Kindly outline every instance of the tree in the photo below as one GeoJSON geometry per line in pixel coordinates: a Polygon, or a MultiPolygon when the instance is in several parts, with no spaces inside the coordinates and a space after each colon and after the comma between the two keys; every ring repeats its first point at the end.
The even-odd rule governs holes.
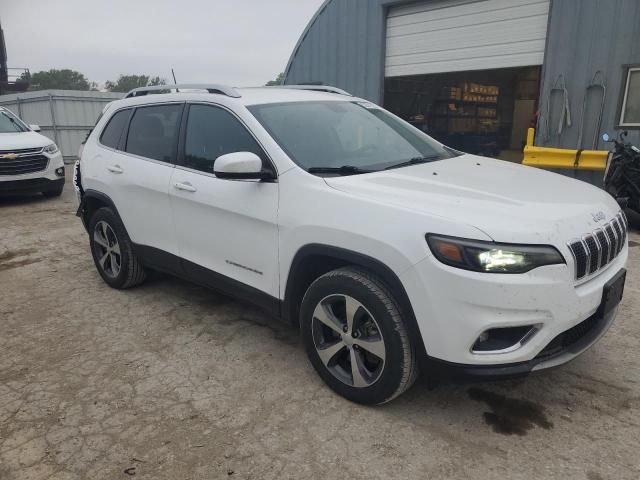
{"type": "Polygon", "coordinates": [[[277,76],[275,80],[272,80],[266,83],[266,86],[274,86],[283,85],[285,76],[284,72],[280,72],[277,76]]]}
{"type": "Polygon", "coordinates": [[[68,69],[56,70],[58,69],[52,69],[48,71],[42,71],[31,74],[30,79],[31,83],[30,90],[60,89],[65,90],[90,90],[91,86],[88,80],[82,73],[68,69]]]}
{"type": "Polygon", "coordinates": [[[158,76],[154,77],[150,77],[146,75],[120,75],[116,81],[108,81],[104,84],[106,89],[112,92],[128,92],[133,89],[146,86],[151,86],[166,85],[166,80],[161,78],[158,76]]]}

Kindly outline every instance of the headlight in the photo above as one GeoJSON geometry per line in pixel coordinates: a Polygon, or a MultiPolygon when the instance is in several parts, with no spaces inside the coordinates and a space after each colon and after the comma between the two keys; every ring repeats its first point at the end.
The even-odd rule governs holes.
{"type": "Polygon", "coordinates": [[[443,263],[455,267],[467,270],[490,273],[525,273],[541,266],[567,263],[557,249],[552,246],[502,244],[493,242],[471,240],[428,234],[426,238],[430,248],[436,258],[443,263]]]}
{"type": "Polygon", "coordinates": [[[49,154],[54,154],[58,152],[59,150],[56,144],[54,143],[52,143],[44,148],[44,152],[48,153],[49,154]]]}

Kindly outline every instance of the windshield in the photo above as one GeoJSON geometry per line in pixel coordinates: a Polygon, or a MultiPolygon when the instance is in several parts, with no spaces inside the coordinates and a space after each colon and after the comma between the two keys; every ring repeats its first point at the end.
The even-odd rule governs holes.
{"type": "Polygon", "coordinates": [[[0,110],[0,133],[5,133],[24,132],[29,131],[25,124],[11,113],[5,110],[0,110]]]}
{"type": "Polygon", "coordinates": [[[369,102],[315,101],[256,105],[248,107],[252,113],[297,165],[307,170],[328,169],[343,169],[333,173],[364,173],[407,164],[451,158],[456,155],[426,135],[382,109],[369,102]]]}

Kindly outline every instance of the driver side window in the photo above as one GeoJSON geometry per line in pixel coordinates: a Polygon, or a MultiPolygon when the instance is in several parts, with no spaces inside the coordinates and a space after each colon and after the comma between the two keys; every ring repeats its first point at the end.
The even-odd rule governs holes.
{"type": "Polygon", "coordinates": [[[251,152],[257,154],[266,163],[266,155],[253,137],[233,114],[219,107],[195,104],[190,106],[186,129],[184,156],[184,166],[191,169],[208,173],[214,173],[214,163],[217,158],[228,153],[243,152],[251,152]]]}

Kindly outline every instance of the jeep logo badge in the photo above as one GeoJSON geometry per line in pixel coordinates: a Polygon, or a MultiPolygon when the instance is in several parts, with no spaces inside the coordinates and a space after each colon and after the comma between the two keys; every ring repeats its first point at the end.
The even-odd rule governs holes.
{"type": "Polygon", "coordinates": [[[599,222],[605,220],[606,218],[605,212],[599,211],[595,213],[593,213],[591,214],[593,219],[595,222],[599,222]]]}

